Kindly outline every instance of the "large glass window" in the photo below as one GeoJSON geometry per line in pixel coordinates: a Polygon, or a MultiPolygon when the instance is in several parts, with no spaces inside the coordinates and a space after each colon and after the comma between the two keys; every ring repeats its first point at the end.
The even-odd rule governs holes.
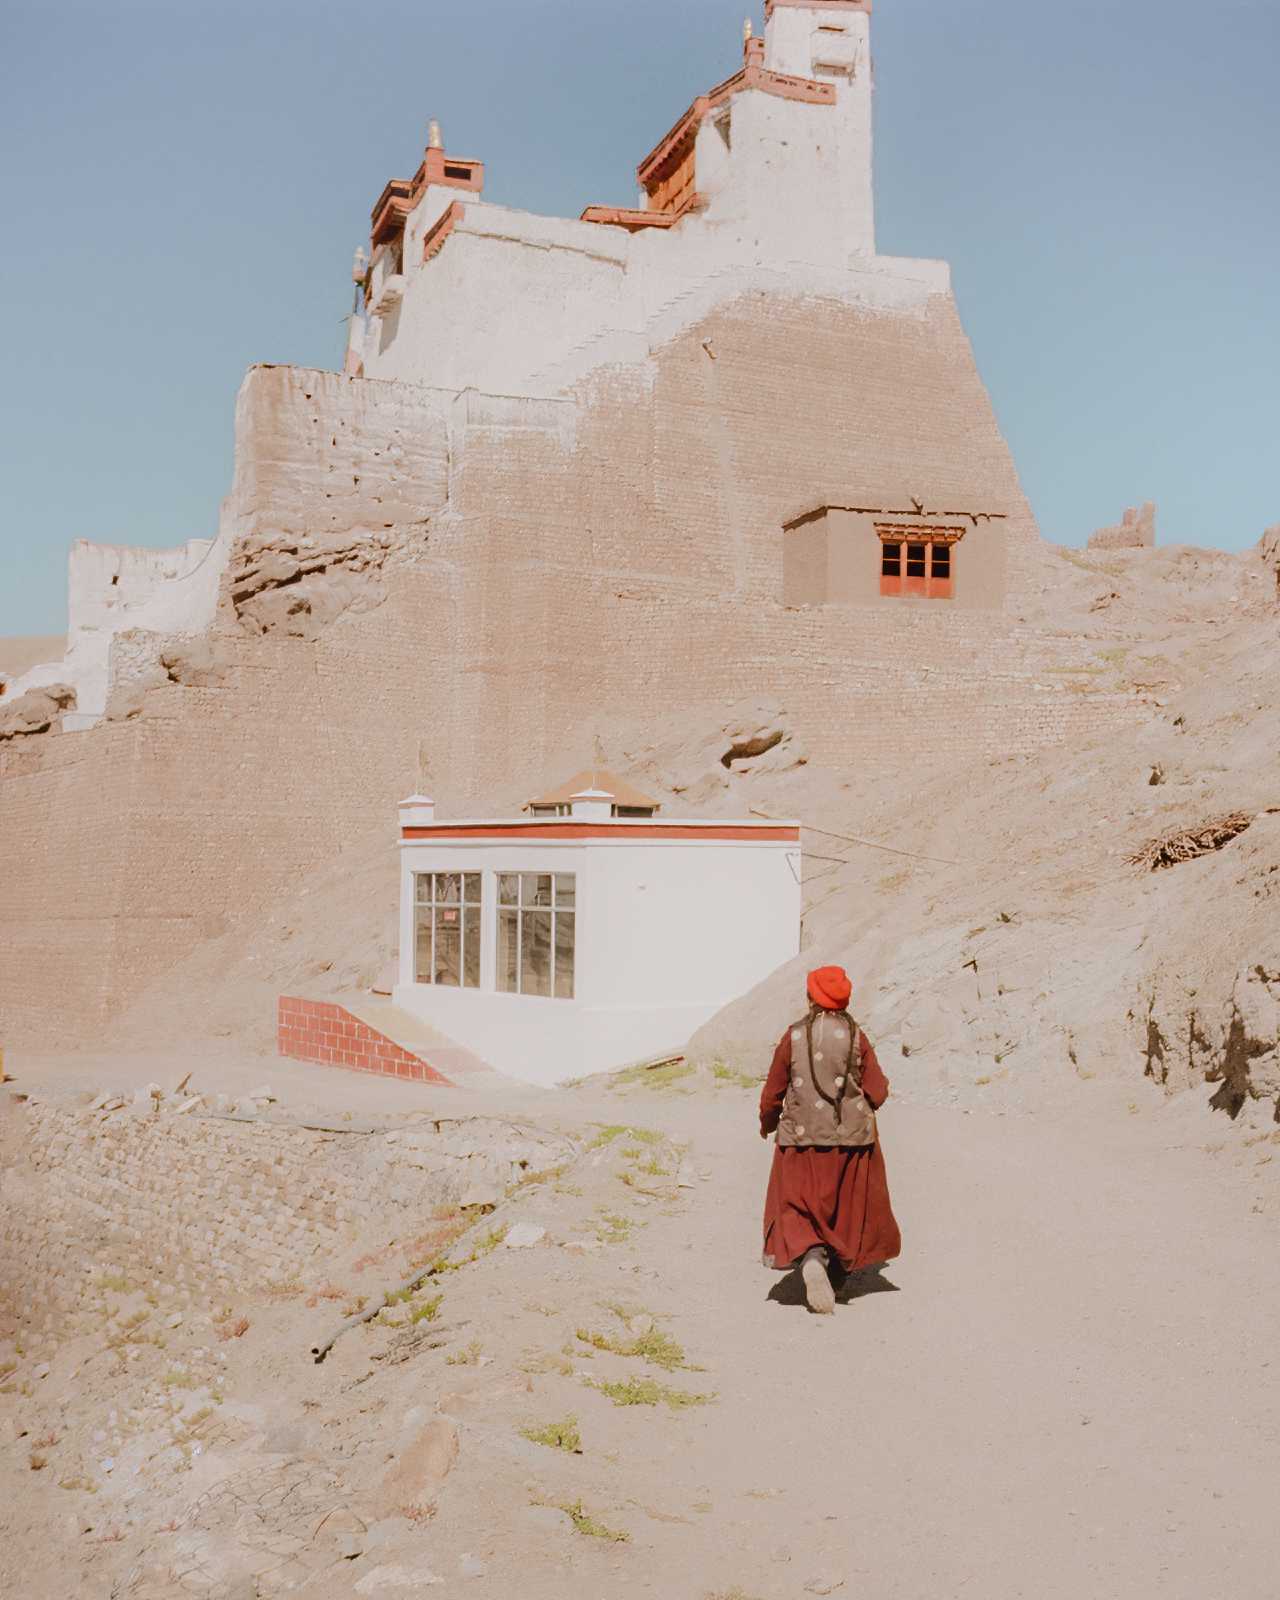
{"type": "Polygon", "coordinates": [[[478,873],[420,873],[415,875],[415,981],[458,987],[479,987],[482,896],[482,875],[478,873]]]}
{"type": "Polygon", "coordinates": [[[574,874],[505,873],[498,876],[497,988],[505,992],[560,998],[573,998],[576,937],[576,886],[574,874]]]}

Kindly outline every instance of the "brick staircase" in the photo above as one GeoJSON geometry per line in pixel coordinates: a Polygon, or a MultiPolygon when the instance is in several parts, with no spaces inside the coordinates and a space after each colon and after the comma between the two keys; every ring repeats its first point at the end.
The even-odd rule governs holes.
{"type": "Polygon", "coordinates": [[[469,1051],[386,1000],[361,994],[339,1002],[296,996],[280,996],[277,1008],[277,1050],[284,1057],[406,1080],[480,1092],[491,1092],[514,1087],[512,1081],[469,1051]]]}

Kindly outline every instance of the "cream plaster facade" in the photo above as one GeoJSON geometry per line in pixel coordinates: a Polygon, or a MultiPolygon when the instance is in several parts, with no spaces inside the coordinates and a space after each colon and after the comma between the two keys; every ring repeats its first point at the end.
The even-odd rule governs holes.
{"type": "Polygon", "coordinates": [[[400,972],[394,1002],[511,1076],[546,1085],[677,1051],[700,1025],[799,953],[802,869],[798,824],[670,818],[641,821],[611,818],[611,795],[592,793],[575,798],[571,817],[554,820],[446,821],[415,800],[401,804],[400,972]],[[499,874],[561,875],[573,878],[572,994],[504,993],[498,952],[499,874]],[[419,981],[415,933],[415,884],[419,874],[470,874],[479,881],[479,957],[474,986],[419,981]]]}

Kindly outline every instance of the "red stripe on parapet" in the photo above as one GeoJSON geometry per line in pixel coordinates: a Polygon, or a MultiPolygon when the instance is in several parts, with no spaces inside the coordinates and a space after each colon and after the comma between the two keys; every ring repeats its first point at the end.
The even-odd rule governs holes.
{"type": "Polygon", "coordinates": [[[799,829],[795,827],[757,827],[738,825],[689,826],[681,825],[650,826],[625,824],[546,821],[526,824],[445,824],[402,828],[402,839],[409,840],[468,838],[518,839],[556,838],[573,840],[608,839],[623,843],[635,840],[690,840],[799,842],[799,829]]]}

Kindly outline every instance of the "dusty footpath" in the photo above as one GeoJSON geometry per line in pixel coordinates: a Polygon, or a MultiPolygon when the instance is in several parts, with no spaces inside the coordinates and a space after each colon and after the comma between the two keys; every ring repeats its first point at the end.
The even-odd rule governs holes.
{"type": "MultiPolygon", "coordinates": [[[[851,1281],[833,1320],[810,1317],[791,1283],[759,1267],[759,1211],[770,1150],[756,1134],[752,1085],[705,1073],[605,1083],[464,1108],[482,1118],[507,1117],[572,1152],[549,1171],[530,1170],[488,1209],[449,1207],[306,1263],[274,1292],[187,1293],[179,1313],[147,1286],[147,1269],[86,1288],[103,1320],[60,1345],[19,1333],[0,1397],[0,1591],[55,1597],[454,1594],[485,1600],[667,1596],[687,1600],[790,1600],[810,1594],[908,1600],[924,1597],[1273,1600],[1275,1488],[1280,1478],[1276,1152],[1280,1131],[1234,1129],[1190,1096],[1165,1104],[1151,1087],[1082,1084],[1073,1109],[1040,1115],[916,1103],[905,1080],[881,1119],[892,1187],[906,1245],[900,1261],[851,1281]],[[321,1365],[309,1352],[351,1310],[419,1264],[406,1234],[434,1227],[453,1260],[374,1321],[344,1334],[321,1365]]],[[[274,1117],[365,1109],[402,1138],[459,1113],[457,1094],[273,1063],[274,1117]]],[[[85,1061],[82,1084],[66,1063],[24,1065],[15,1089],[68,1096],[104,1080],[104,1063],[85,1061]]],[[[218,1069],[232,1093],[262,1078],[261,1062],[218,1069]]],[[[116,1082],[157,1067],[113,1062],[116,1082]]],[[[7,1103],[8,1132],[31,1110],[7,1103]]]]}

